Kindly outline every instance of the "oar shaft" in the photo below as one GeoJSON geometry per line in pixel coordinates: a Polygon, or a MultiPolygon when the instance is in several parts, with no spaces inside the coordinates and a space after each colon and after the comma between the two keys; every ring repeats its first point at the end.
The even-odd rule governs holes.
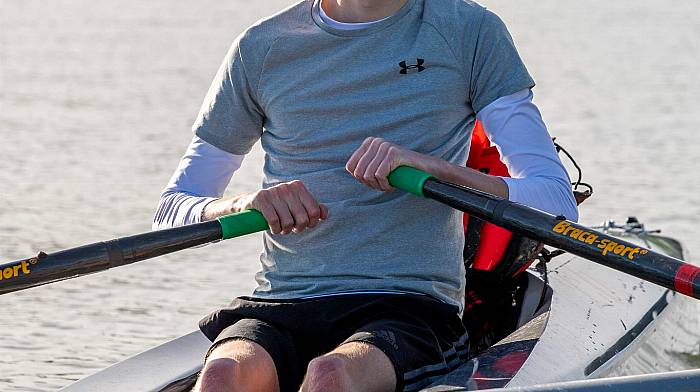
{"type": "Polygon", "coordinates": [[[472,189],[444,182],[412,168],[402,167],[391,173],[390,182],[397,188],[435,200],[493,223],[513,232],[535,239],[595,262],[632,275],[689,296],[700,299],[700,268],[669,256],[664,255],[606,234],[569,221],[564,217],[558,217],[472,189]]]}
{"type": "Polygon", "coordinates": [[[219,240],[231,238],[267,229],[267,224],[259,212],[251,210],[223,217],[218,220],[124,237],[65,250],[49,254],[41,253],[36,257],[0,265],[0,294],[21,290],[61,280],[68,279],[140,261],[219,240]]]}
{"type": "Polygon", "coordinates": [[[430,179],[426,181],[423,189],[425,196],[486,220],[519,234],[533,238],[571,253],[692,297],[700,299],[700,268],[669,256],[664,255],[598,231],[593,230],[558,217],[515,203],[510,202],[476,191],[430,179]]]}

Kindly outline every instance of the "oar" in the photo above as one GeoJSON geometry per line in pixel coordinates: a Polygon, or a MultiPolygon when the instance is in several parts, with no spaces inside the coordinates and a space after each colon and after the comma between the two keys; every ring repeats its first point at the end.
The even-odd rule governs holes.
{"type": "MultiPolygon", "coordinates": [[[[409,167],[399,167],[389,177],[390,183],[395,187],[419,196],[436,200],[520,234],[539,240],[547,244],[692,297],[700,299],[700,268],[569,221],[565,217],[552,215],[475,190],[440,181],[428,174],[409,167]]],[[[32,258],[0,265],[0,294],[7,293],[105,270],[147,259],[218,240],[231,238],[267,229],[268,225],[259,212],[251,210],[227,216],[214,221],[130,236],[47,254],[42,252],[32,258]]]]}
{"type": "Polygon", "coordinates": [[[572,222],[561,216],[556,216],[516,203],[512,202],[469,188],[441,181],[426,173],[413,168],[402,166],[393,171],[389,177],[390,183],[395,187],[410,193],[438,201],[459,210],[491,222],[506,229],[601,264],[659,285],[700,300],[700,268],[677,259],[653,251],[572,222]]]}
{"type": "Polygon", "coordinates": [[[0,294],[16,291],[101,271],[151,258],[214,241],[228,239],[268,229],[267,223],[259,211],[249,210],[223,217],[217,220],[175,228],[145,233],[92,244],[48,254],[42,252],[33,258],[7,263],[0,266],[0,294]]]}

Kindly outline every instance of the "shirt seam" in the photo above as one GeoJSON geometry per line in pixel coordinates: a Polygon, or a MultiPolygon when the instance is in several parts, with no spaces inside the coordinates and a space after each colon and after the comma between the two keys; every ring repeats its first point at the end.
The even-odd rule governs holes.
{"type": "Polygon", "coordinates": [[[470,79],[469,77],[468,84],[469,91],[468,93],[471,104],[472,102],[472,90],[473,92],[472,84],[472,80],[473,80],[476,62],[476,56],[479,46],[481,42],[481,33],[486,13],[486,8],[481,8],[482,12],[481,13],[479,22],[479,26],[477,30],[477,37],[472,55],[471,70],[470,79]]]}
{"type": "Polygon", "coordinates": [[[256,84],[255,88],[256,94],[258,97],[258,104],[263,112],[264,114],[264,104],[262,100],[262,95],[260,91],[260,85],[264,71],[266,67],[267,62],[273,46],[280,40],[285,37],[279,36],[272,41],[268,47],[261,63],[259,73],[256,84]]]}
{"type": "Polygon", "coordinates": [[[446,38],[438,28],[430,22],[424,20],[423,23],[433,28],[439,36],[440,36],[447,46],[450,52],[454,58],[458,65],[459,70],[461,75],[468,87],[470,87],[470,82],[466,75],[466,74],[463,68],[463,60],[461,62],[454,49],[446,38]]]}

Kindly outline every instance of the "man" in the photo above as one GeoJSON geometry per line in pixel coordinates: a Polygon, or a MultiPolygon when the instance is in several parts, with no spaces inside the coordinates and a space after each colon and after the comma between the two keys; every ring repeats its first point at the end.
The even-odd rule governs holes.
{"type": "Polygon", "coordinates": [[[235,299],[231,306],[209,315],[199,326],[213,343],[195,390],[206,391],[416,391],[457,366],[466,356],[466,333],[459,318],[463,305],[465,273],[461,258],[464,241],[459,211],[396,191],[388,184],[386,175],[399,165],[411,165],[448,181],[472,187],[574,219],[578,217],[569,181],[532,99],[533,83],[500,19],[477,4],[462,0],[305,0],[249,28],[234,42],[210,89],[194,127],[196,136],[162,197],[154,228],[192,223],[252,208],[261,211],[269,223],[254,296],[235,299]],[[498,147],[514,178],[491,177],[464,167],[475,117],[482,121],[498,147]],[[224,189],[243,157],[259,139],[265,152],[264,188],[251,194],[222,198],[224,189]]]}

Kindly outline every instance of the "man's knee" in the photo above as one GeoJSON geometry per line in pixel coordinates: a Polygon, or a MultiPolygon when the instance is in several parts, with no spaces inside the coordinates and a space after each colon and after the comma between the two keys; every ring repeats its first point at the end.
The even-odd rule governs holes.
{"type": "Polygon", "coordinates": [[[377,392],[394,391],[396,384],[396,377],[393,365],[388,357],[378,348],[370,344],[359,342],[350,342],[340,346],[330,353],[312,360],[309,364],[301,392],[339,391],[344,392],[377,392]]]}
{"type": "Polygon", "coordinates": [[[329,354],[314,359],[309,363],[304,383],[305,388],[303,392],[330,391],[347,391],[350,384],[347,359],[345,356],[336,354],[329,354]]]}
{"type": "Polygon", "coordinates": [[[201,373],[199,383],[199,391],[222,391],[232,388],[236,382],[236,378],[235,376],[238,371],[239,363],[233,359],[225,358],[219,358],[207,361],[201,373]]]}
{"type": "Polygon", "coordinates": [[[266,391],[275,392],[279,390],[275,365],[269,354],[260,346],[251,342],[239,340],[232,340],[221,344],[212,351],[203,368],[198,384],[198,391],[266,391]]]}

